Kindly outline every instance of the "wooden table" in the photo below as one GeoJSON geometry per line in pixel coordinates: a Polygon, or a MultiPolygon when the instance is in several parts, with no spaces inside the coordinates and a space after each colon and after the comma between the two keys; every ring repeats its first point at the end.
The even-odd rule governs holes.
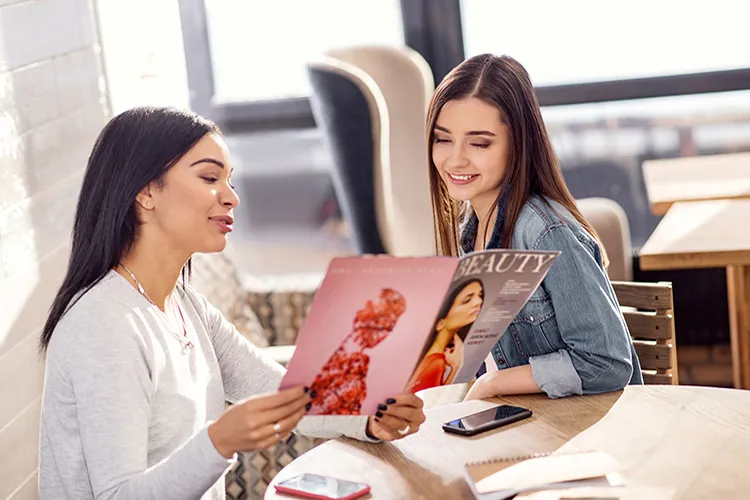
{"type": "Polygon", "coordinates": [[[647,194],[654,214],[665,215],[673,203],[684,201],[692,201],[743,198],[750,198],[750,153],[739,153],[646,161],[642,167],[647,194]]]}
{"type": "Polygon", "coordinates": [[[645,270],[687,269],[691,268],[726,267],[730,323],[730,335],[732,351],[734,382],[736,388],[750,389],[750,200],[727,200],[675,203],[662,220],[640,252],[640,267],[645,270]]]}
{"type": "MultiPolygon", "coordinates": [[[[551,400],[544,395],[518,396],[451,404],[426,411],[427,421],[418,433],[392,443],[370,444],[346,439],[329,441],[299,457],[281,471],[275,479],[274,483],[305,472],[321,474],[368,483],[372,488],[372,499],[471,499],[471,493],[463,478],[463,463],[496,457],[555,451],[559,448],[590,448],[608,451],[624,466],[624,474],[629,486],[650,486],[675,490],[674,499],[747,498],[750,487],[750,391],[684,386],[629,386],[623,391],[602,395],[574,397],[551,400]],[[491,406],[497,403],[515,404],[532,409],[534,414],[532,418],[474,438],[467,438],[446,434],[441,428],[442,423],[491,406]]],[[[264,496],[268,499],[290,498],[276,494],[271,485],[264,496]]]]}

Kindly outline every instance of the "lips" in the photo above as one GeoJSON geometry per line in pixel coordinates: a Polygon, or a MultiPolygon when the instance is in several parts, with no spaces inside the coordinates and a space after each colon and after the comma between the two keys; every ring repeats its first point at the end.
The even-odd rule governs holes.
{"type": "Polygon", "coordinates": [[[215,224],[223,231],[227,233],[233,230],[232,226],[234,222],[233,216],[229,215],[225,215],[219,216],[209,218],[209,220],[215,224]]]}

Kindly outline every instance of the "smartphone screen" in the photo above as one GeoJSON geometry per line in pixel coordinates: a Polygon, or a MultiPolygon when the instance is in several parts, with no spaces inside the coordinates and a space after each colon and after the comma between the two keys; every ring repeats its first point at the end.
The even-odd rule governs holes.
{"type": "Polygon", "coordinates": [[[333,499],[338,499],[349,498],[358,493],[369,491],[369,487],[363,484],[341,480],[325,476],[305,473],[297,476],[285,481],[280,482],[276,487],[291,490],[307,493],[322,497],[333,499]]]}
{"type": "Polygon", "coordinates": [[[474,431],[482,429],[489,429],[501,425],[505,422],[510,423],[523,417],[530,416],[531,412],[527,409],[521,407],[509,405],[502,405],[482,411],[451,421],[444,425],[450,427],[463,431],[474,431]]]}

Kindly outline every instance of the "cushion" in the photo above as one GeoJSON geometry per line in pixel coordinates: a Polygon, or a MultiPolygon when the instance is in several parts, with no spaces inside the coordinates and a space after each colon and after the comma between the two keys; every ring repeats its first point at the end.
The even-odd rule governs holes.
{"type": "Polygon", "coordinates": [[[192,261],[192,269],[191,284],[198,291],[230,321],[234,324],[238,331],[259,347],[264,347],[270,344],[272,335],[261,324],[248,299],[247,293],[243,288],[234,266],[230,259],[224,253],[214,253],[210,254],[194,254],[192,261]]]}
{"type": "Polygon", "coordinates": [[[242,276],[242,288],[246,291],[248,303],[256,313],[270,345],[289,345],[296,344],[297,336],[314,296],[323,276],[319,273],[265,276],[242,276]]]}

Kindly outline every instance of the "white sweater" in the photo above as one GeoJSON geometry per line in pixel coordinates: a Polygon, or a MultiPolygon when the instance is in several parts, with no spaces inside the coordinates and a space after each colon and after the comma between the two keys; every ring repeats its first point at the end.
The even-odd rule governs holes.
{"type": "MultiPolygon", "coordinates": [[[[64,316],[54,331],[48,348],[41,420],[39,485],[41,499],[213,500],[226,498],[223,476],[232,463],[217,452],[207,433],[207,424],[219,417],[227,401],[235,402],[248,396],[277,390],[285,369],[264,356],[194,289],[178,287],[173,296],[185,315],[188,336],[195,346],[186,351],[171,332],[163,314],[114,270],[88,292],[64,316]]],[[[366,417],[304,417],[296,431],[311,436],[332,438],[343,435],[365,440],[366,417]]]]}

